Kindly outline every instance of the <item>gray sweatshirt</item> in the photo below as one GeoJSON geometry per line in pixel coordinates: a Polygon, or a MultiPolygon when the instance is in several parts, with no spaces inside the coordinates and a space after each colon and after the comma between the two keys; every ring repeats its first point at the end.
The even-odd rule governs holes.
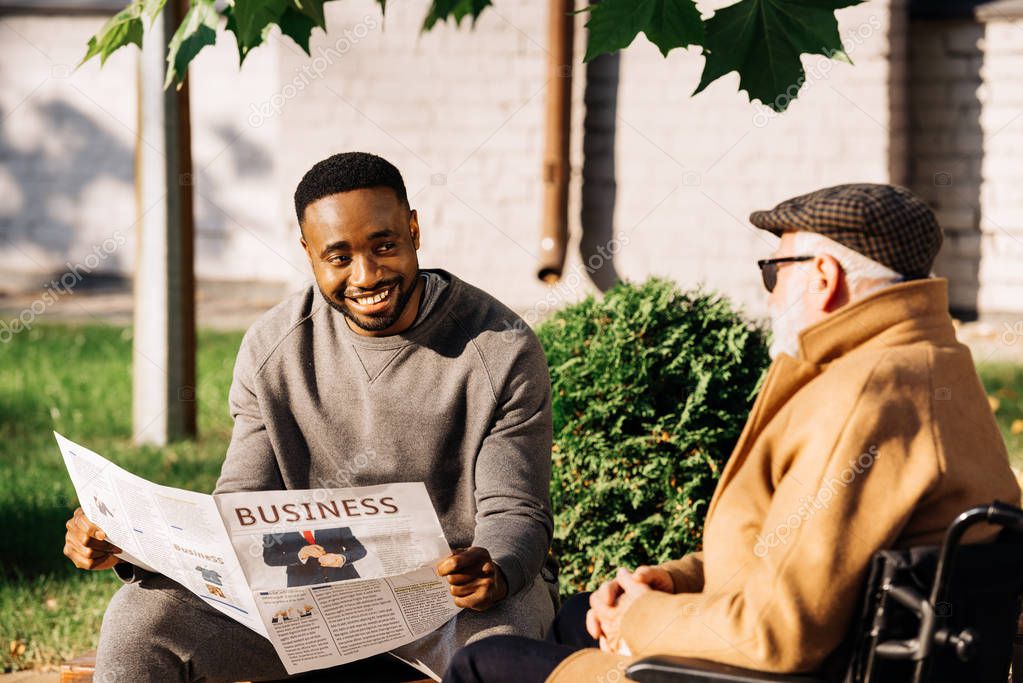
{"type": "Polygon", "coordinates": [[[487,548],[507,579],[510,596],[533,582],[544,565],[553,532],[549,496],[552,432],[549,376],[545,357],[536,337],[514,313],[491,296],[443,271],[430,271],[447,280],[424,317],[403,334],[370,338],[352,332],[343,316],[328,305],[313,285],[268,311],[245,335],[238,354],[229,399],[235,428],[215,492],[286,489],[332,488],[412,481],[424,481],[451,547],[475,545],[487,548]]]}

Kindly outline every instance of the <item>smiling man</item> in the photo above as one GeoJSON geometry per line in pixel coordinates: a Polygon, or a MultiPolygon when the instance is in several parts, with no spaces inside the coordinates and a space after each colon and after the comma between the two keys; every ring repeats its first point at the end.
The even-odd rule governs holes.
{"type": "MultiPolygon", "coordinates": [[[[302,243],[316,282],[271,310],[247,332],[238,354],[229,400],[235,426],[216,492],[349,487],[408,481],[425,482],[453,553],[438,565],[457,605],[466,609],[439,630],[395,652],[441,673],[458,646],[493,633],[541,636],[554,613],[554,574],[546,565],[553,526],[548,493],[552,434],[549,378],[545,358],[537,339],[510,310],[489,295],[444,271],[419,268],[420,227],[397,168],[374,155],[346,152],[317,163],[300,181],[294,196],[302,243]],[[524,330],[509,340],[506,329],[524,330]]],[[[106,611],[98,653],[96,681],[274,680],[286,675],[269,642],[215,611],[175,583],[117,561],[101,532],[78,511],[68,525],[66,553],[81,569],[113,568],[127,581],[106,611]]],[[[357,681],[368,668],[371,680],[389,680],[384,661],[369,667],[340,667],[345,679],[357,681]]]]}

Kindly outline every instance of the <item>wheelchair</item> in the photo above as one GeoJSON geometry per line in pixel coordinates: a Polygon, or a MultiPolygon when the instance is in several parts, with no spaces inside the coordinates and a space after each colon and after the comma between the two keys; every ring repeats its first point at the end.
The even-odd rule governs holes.
{"type": "MultiPolygon", "coordinates": [[[[882,550],[874,555],[855,624],[848,639],[815,675],[772,674],[695,659],[654,655],[635,662],[626,670],[626,677],[638,683],[1007,683],[1009,676],[1023,593],[1023,509],[998,502],[972,508],[959,515],[948,528],[941,545],[900,550],[882,550]],[[962,544],[966,530],[983,522],[1002,527],[994,542],[982,544],[962,544]]],[[[1015,681],[1023,682],[1023,656],[1015,665],[1015,681]]]]}

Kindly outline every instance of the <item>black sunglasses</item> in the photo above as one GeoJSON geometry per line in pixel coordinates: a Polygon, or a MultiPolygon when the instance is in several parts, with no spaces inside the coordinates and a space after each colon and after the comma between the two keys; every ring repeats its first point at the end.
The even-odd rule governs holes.
{"type": "Polygon", "coordinates": [[[777,284],[779,266],[784,264],[809,261],[815,258],[814,256],[790,256],[760,260],[756,261],[761,271],[763,283],[768,292],[772,292],[777,284]]]}

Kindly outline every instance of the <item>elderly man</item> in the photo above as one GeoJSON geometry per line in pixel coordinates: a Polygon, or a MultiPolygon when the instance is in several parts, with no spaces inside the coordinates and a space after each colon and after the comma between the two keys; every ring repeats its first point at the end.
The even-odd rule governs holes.
{"type": "MultiPolygon", "coordinates": [[[[306,173],[295,191],[295,211],[315,282],[271,310],[248,331],[239,348],[229,400],[235,424],[216,492],[345,487],[407,481],[425,482],[453,552],[436,567],[447,578],[455,605],[467,608],[440,629],[395,652],[402,658],[441,672],[461,644],[493,633],[541,636],[554,614],[553,572],[547,565],[552,526],[549,496],[551,437],[550,383],[543,348],[515,314],[491,296],[448,273],[419,267],[420,226],[398,169],[379,156],[345,152],[319,162],[306,173]],[[500,332],[511,328],[525,330],[511,339],[500,332]]],[[[114,568],[126,582],[107,608],[98,646],[96,680],[129,682],[275,680],[287,675],[269,641],[226,617],[174,582],[119,561],[102,532],[78,510],[68,524],[65,553],[82,569],[114,568]]],[[[264,557],[274,564],[302,564],[314,580],[322,579],[321,569],[358,559],[351,533],[319,538],[311,533],[283,550],[268,546],[264,557]]],[[[386,673],[392,660],[383,656],[371,664],[340,667],[338,679],[403,680],[404,672],[386,673]]]]}
{"type": "MultiPolygon", "coordinates": [[[[957,342],[948,309],[946,281],[928,277],[942,237],[931,211],[904,188],[861,184],[828,188],[783,202],[771,211],[752,213],[751,223],[781,237],[775,256],[759,263],[769,298],[774,337],[773,363],[709,507],[704,528],[704,550],[660,566],[622,570],[590,597],[577,596],[566,603],[545,643],[498,636],[466,648],[454,660],[445,681],[568,682],[614,680],[633,656],[670,653],[774,672],[803,672],[825,668],[848,630],[871,556],[879,549],[937,543],[951,520],[965,508],[997,499],[1016,502],[1021,496],[968,349],[957,342]]],[[[979,531],[969,541],[988,541],[991,532],[979,531]]]]}

